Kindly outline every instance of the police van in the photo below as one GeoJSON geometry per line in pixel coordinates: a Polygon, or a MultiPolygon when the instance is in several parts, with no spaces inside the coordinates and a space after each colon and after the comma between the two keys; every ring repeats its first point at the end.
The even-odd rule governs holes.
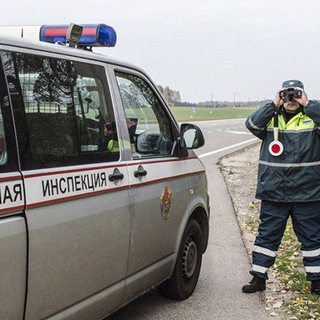
{"type": "Polygon", "coordinates": [[[1,276],[0,297],[0,319],[101,319],[156,286],[163,296],[179,300],[187,299],[195,289],[200,271],[202,258],[207,246],[209,210],[205,169],[193,150],[205,144],[200,128],[192,124],[183,124],[179,127],[158,90],[145,72],[137,67],[90,51],[94,45],[114,46],[117,37],[114,29],[104,24],[97,25],[43,26],[40,30],[40,41],[30,41],[13,37],[0,36],[0,272],[1,276]]]}

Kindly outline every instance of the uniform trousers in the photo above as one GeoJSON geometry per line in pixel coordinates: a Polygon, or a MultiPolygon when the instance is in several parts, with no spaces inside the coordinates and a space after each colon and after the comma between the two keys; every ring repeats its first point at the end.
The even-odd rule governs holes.
{"type": "Polygon", "coordinates": [[[275,260],[276,254],[285,230],[288,218],[291,216],[294,231],[301,245],[301,250],[303,257],[303,261],[307,275],[307,280],[311,281],[320,279],[320,201],[316,202],[288,203],[268,201],[263,200],[261,203],[260,220],[261,220],[253,249],[252,259],[253,263],[250,273],[261,278],[268,279],[267,269],[272,266],[275,260]]]}

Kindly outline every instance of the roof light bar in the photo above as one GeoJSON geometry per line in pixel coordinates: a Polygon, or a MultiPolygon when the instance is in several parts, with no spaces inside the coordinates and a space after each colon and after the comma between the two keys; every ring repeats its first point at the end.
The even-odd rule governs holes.
{"type": "MultiPolygon", "coordinates": [[[[81,25],[83,28],[82,35],[77,44],[79,46],[84,46],[95,47],[99,46],[114,47],[116,43],[117,38],[115,30],[111,27],[104,24],[87,24],[85,25],[81,25]]],[[[67,43],[67,31],[70,25],[45,25],[41,27],[39,37],[41,41],[52,43],[62,42],[63,43],[67,43]]]]}

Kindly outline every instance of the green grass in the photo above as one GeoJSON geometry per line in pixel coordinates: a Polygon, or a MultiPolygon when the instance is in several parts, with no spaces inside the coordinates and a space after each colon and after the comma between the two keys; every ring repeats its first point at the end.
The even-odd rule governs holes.
{"type": "Polygon", "coordinates": [[[246,118],[256,110],[256,108],[239,108],[241,107],[233,108],[228,107],[222,108],[215,108],[193,107],[170,107],[171,110],[178,122],[186,121],[191,122],[195,121],[210,120],[227,119],[242,118],[246,118]]]}

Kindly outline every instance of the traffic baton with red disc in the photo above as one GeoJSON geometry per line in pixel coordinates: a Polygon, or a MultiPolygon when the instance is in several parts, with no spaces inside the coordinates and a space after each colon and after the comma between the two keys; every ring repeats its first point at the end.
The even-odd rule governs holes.
{"type": "Polygon", "coordinates": [[[278,122],[278,113],[279,112],[275,111],[274,116],[274,129],[273,127],[274,135],[274,141],[269,144],[269,152],[274,156],[278,156],[282,154],[284,149],[283,144],[279,141],[278,140],[279,133],[278,122]]]}

